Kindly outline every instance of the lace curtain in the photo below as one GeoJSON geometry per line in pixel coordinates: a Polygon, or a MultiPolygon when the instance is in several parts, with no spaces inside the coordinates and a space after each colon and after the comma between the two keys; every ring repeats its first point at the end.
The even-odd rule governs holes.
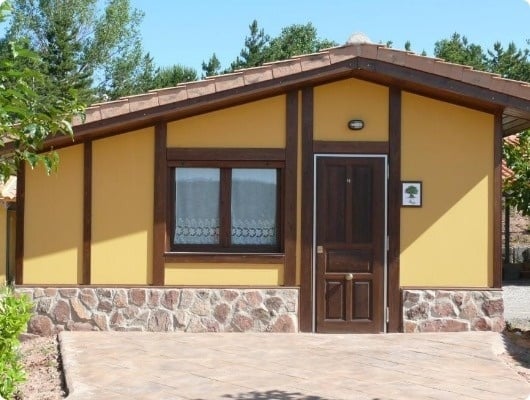
{"type": "MultiPolygon", "coordinates": [[[[231,239],[232,245],[275,245],[277,240],[276,224],[277,180],[277,173],[275,169],[265,169],[235,168],[231,171],[231,239]]],[[[220,219],[219,215],[220,169],[214,168],[176,168],[175,174],[176,184],[176,225],[174,235],[174,244],[219,244],[220,219]]]]}

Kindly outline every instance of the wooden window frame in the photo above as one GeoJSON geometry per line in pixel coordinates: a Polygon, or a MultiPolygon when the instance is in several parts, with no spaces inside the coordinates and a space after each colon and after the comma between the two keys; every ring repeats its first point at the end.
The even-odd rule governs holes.
{"type": "Polygon", "coordinates": [[[220,161],[202,160],[200,156],[197,160],[169,160],[167,164],[169,169],[168,214],[169,220],[167,226],[168,247],[165,254],[167,260],[181,257],[190,258],[201,258],[230,256],[235,257],[249,255],[249,254],[264,258],[272,256],[276,261],[279,256],[284,257],[284,219],[285,173],[285,162],[276,160],[224,160],[220,161]],[[277,189],[276,220],[277,244],[273,246],[263,245],[231,245],[231,176],[230,171],[235,168],[275,169],[277,173],[277,189]],[[199,245],[173,244],[173,238],[176,220],[175,209],[175,187],[176,183],[175,176],[175,171],[177,167],[204,168],[220,168],[220,236],[219,245],[199,245]]]}

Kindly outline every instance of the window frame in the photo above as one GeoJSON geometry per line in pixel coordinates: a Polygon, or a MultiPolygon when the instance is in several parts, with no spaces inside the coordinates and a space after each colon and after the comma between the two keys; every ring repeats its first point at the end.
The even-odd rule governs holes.
{"type": "Polygon", "coordinates": [[[223,160],[219,161],[207,160],[172,160],[168,161],[168,179],[169,183],[168,200],[167,249],[166,254],[169,258],[181,255],[191,257],[203,255],[231,255],[235,256],[242,255],[268,255],[275,259],[284,252],[284,206],[285,184],[285,162],[278,160],[223,160]],[[231,175],[230,171],[235,168],[253,169],[275,169],[277,174],[276,207],[276,223],[277,241],[276,245],[231,245],[231,175]],[[219,209],[220,221],[219,244],[212,245],[208,244],[177,244],[173,242],[176,220],[176,187],[175,172],[178,167],[191,168],[220,168],[220,192],[219,209]]]}

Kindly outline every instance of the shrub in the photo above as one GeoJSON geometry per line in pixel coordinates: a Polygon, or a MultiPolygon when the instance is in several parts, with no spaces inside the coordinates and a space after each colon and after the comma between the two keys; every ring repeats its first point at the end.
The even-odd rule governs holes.
{"type": "Polygon", "coordinates": [[[0,288],[0,398],[8,399],[12,399],[16,392],[18,385],[26,380],[26,376],[20,361],[19,346],[19,336],[26,328],[27,323],[31,317],[32,304],[26,295],[16,295],[12,289],[7,288],[0,288]]]}

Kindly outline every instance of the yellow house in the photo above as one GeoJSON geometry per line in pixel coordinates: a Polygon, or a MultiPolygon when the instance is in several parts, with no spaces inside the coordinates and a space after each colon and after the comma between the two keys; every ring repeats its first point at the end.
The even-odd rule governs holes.
{"type": "Polygon", "coordinates": [[[54,137],[46,144],[60,153],[60,171],[49,178],[41,169],[20,168],[18,179],[15,279],[18,290],[32,295],[37,313],[30,322],[30,331],[46,334],[58,329],[200,331],[367,332],[501,330],[504,324],[501,282],[501,137],[530,127],[530,88],[522,83],[439,60],[362,42],[320,52],[89,107],[85,121],[76,121],[74,137],[54,137]]]}

